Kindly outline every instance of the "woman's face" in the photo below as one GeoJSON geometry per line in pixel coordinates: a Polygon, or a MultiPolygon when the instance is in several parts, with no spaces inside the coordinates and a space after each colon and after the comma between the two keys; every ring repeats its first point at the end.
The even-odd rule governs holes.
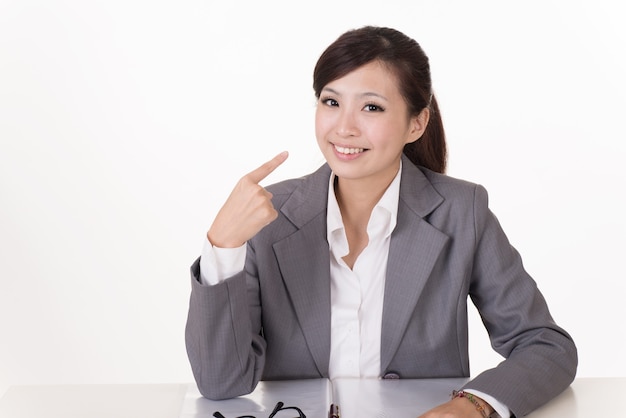
{"type": "Polygon", "coordinates": [[[316,110],[315,127],[318,144],[326,160],[333,171],[341,180],[359,180],[390,183],[397,172],[404,145],[415,140],[421,136],[428,120],[428,110],[423,111],[419,116],[410,116],[407,105],[400,92],[396,76],[377,60],[358,68],[345,76],[329,83],[321,90],[316,110]]]}

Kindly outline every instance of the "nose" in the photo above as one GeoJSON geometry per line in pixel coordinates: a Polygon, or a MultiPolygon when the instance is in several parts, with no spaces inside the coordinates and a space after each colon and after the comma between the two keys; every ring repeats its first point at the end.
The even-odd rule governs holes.
{"type": "Polygon", "coordinates": [[[338,119],[337,118],[336,131],[337,135],[341,137],[346,137],[357,136],[359,133],[358,125],[354,113],[349,109],[344,108],[340,112],[338,119]]]}

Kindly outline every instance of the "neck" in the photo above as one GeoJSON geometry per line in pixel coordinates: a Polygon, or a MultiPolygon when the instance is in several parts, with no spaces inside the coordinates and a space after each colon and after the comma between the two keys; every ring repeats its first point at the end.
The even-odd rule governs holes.
{"type": "Polygon", "coordinates": [[[397,169],[392,175],[368,180],[361,179],[355,180],[351,179],[339,178],[335,178],[335,193],[337,200],[344,222],[367,223],[373,209],[385,192],[397,174],[397,169]]]}

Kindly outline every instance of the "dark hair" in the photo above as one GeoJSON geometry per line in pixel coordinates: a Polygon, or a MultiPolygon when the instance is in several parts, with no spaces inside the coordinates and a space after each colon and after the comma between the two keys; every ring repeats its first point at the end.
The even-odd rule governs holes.
{"type": "Polygon", "coordinates": [[[430,119],[422,138],[404,146],[404,153],[413,163],[440,173],[445,172],[446,167],[447,153],[444,129],[437,102],[433,93],[428,58],[418,43],[404,34],[394,29],[382,27],[365,26],[344,33],[323,52],[314,68],[313,85],[315,95],[319,99],[321,91],[327,84],[370,62],[377,60],[385,64],[398,78],[400,91],[406,102],[411,116],[419,114],[423,109],[428,108],[430,112],[430,119]]]}

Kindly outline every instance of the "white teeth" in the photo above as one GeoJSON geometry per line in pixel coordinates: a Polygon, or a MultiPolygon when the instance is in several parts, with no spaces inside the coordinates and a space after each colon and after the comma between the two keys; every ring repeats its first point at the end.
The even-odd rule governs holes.
{"type": "Polygon", "coordinates": [[[346,154],[354,154],[364,152],[364,148],[349,148],[337,146],[335,144],[335,148],[339,153],[346,154]]]}

